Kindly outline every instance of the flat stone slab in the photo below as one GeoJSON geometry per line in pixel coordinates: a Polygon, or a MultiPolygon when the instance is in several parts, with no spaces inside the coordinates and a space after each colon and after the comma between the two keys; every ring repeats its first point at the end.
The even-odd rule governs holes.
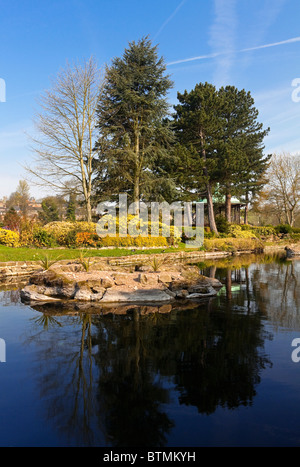
{"type": "Polygon", "coordinates": [[[111,288],[106,291],[100,302],[128,302],[126,303],[135,302],[133,303],[139,302],[143,303],[148,302],[168,302],[172,300],[172,296],[166,293],[165,291],[156,289],[141,289],[129,291],[118,290],[111,288]]]}
{"type": "Polygon", "coordinates": [[[48,295],[46,295],[35,290],[30,286],[25,286],[21,291],[20,296],[21,294],[21,299],[27,301],[48,302],[59,301],[59,299],[48,295]]]}

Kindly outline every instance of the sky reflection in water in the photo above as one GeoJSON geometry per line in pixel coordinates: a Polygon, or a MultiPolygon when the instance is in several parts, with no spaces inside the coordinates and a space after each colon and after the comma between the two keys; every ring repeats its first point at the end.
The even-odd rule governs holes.
{"type": "Polygon", "coordinates": [[[300,277],[300,262],[253,256],[198,265],[203,272],[219,278],[224,285],[217,298],[175,306],[169,313],[157,313],[155,307],[140,307],[118,308],[118,314],[109,312],[99,313],[96,309],[86,310],[40,306],[31,307],[20,303],[18,290],[2,290],[0,308],[0,337],[6,341],[6,363],[0,363],[0,446],[101,446],[186,447],[209,446],[300,446],[300,363],[294,363],[291,358],[293,338],[300,337],[300,294],[298,284],[300,277]]]}

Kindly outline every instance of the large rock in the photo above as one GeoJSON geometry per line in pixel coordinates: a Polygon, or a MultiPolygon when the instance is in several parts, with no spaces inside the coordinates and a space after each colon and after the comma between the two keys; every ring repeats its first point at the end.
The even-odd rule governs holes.
{"type": "Polygon", "coordinates": [[[115,284],[114,280],[111,277],[107,276],[106,277],[102,277],[101,280],[101,286],[105,288],[106,290],[106,288],[110,288],[114,286],[115,284]]]}
{"type": "Polygon", "coordinates": [[[98,292],[94,292],[94,291],[87,287],[82,287],[77,290],[74,296],[74,300],[85,301],[93,302],[101,300],[106,289],[102,288],[101,290],[100,287],[98,292]]]}
{"type": "Polygon", "coordinates": [[[126,285],[126,281],[127,281],[128,274],[122,273],[118,273],[114,275],[114,281],[117,286],[126,285]]]}
{"type": "Polygon", "coordinates": [[[157,285],[158,279],[157,275],[149,273],[140,273],[137,279],[139,283],[144,284],[149,286],[149,285],[153,286],[157,285]]]}
{"type": "Polygon", "coordinates": [[[138,289],[130,291],[123,290],[119,290],[116,288],[111,288],[107,290],[102,299],[101,302],[163,302],[167,302],[172,301],[173,297],[162,290],[156,289],[138,289]]]}
{"type": "Polygon", "coordinates": [[[211,286],[207,288],[207,292],[205,293],[192,293],[187,295],[186,298],[187,299],[200,299],[212,297],[216,296],[218,292],[212,287],[211,286]]]}
{"type": "Polygon", "coordinates": [[[203,285],[205,285],[217,288],[221,288],[223,285],[218,279],[214,278],[212,278],[204,276],[203,279],[203,285]]]}
{"type": "Polygon", "coordinates": [[[30,279],[29,283],[23,290],[21,296],[24,301],[44,301],[71,300],[75,303],[83,302],[120,303],[142,303],[147,304],[172,302],[178,299],[192,300],[215,296],[218,288],[223,285],[216,279],[200,276],[196,268],[191,268],[182,275],[180,271],[142,272],[136,271],[129,273],[102,269],[88,272],[80,271],[49,270],[34,274],[30,279]]]}
{"type": "Polygon", "coordinates": [[[163,273],[160,273],[158,277],[159,281],[160,282],[168,284],[172,282],[172,277],[170,273],[166,272],[161,272],[163,273]]]}
{"type": "Polygon", "coordinates": [[[300,255],[300,247],[294,246],[290,246],[292,247],[285,247],[286,254],[287,258],[292,258],[300,255]]]}
{"type": "Polygon", "coordinates": [[[41,293],[36,285],[26,285],[21,291],[20,296],[21,294],[21,299],[25,301],[32,301],[45,302],[60,301],[57,298],[41,293]]]}

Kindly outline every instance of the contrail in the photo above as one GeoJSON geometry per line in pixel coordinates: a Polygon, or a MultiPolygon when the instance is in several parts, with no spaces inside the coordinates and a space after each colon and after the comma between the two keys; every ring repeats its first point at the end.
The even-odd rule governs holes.
{"type": "Polygon", "coordinates": [[[155,40],[165,27],[173,18],[181,8],[187,0],[182,0],[181,2],[173,12],[162,25],[155,35],[153,39],[154,40],[155,40]]]}
{"type": "MultiPolygon", "coordinates": [[[[253,51],[266,48],[274,47],[282,45],[284,45],[292,43],[300,42],[300,35],[299,37],[291,38],[283,41],[266,44],[249,48],[242,49],[237,51],[239,53],[253,51]]],[[[183,59],[167,63],[168,66],[199,60],[209,59],[214,58],[221,55],[226,55],[225,51],[224,53],[218,53],[210,54],[183,59]]]]}
{"type": "Polygon", "coordinates": [[[214,58],[220,55],[222,55],[222,53],[212,53],[214,54],[209,54],[200,56],[192,57],[193,58],[180,59],[180,60],[167,63],[168,66],[182,63],[187,62],[199,60],[214,58]]]}
{"type": "Polygon", "coordinates": [[[244,52],[262,49],[271,47],[275,47],[275,46],[288,44],[298,42],[300,41],[300,37],[296,37],[294,38],[288,39],[283,41],[272,43],[254,47],[250,48],[243,49],[239,52],[244,52]]]}

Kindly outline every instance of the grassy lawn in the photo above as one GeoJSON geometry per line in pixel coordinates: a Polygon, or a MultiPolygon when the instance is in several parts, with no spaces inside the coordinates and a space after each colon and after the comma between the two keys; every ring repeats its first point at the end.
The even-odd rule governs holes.
{"type": "MultiPolygon", "coordinates": [[[[38,261],[47,255],[51,259],[56,259],[67,260],[78,259],[82,253],[87,257],[115,257],[146,254],[155,254],[177,252],[192,251],[198,249],[187,249],[185,243],[180,243],[177,248],[172,247],[168,248],[146,249],[138,249],[134,250],[118,248],[110,249],[77,249],[59,248],[49,249],[20,247],[14,248],[0,245],[0,262],[15,261],[38,261]]],[[[222,251],[228,251],[228,241],[230,247],[235,247],[238,251],[250,250],[254,247],[256,242],[250,239],[236,238],[217,238],[205,240],[205,251],[211,251],[215,250],[222,251]]],[[[283,240],[274,242],[263,242],[264,246],[269,246],[271,245],[279,247],[289,242],[283,240]]]]}
{"type": "Polygon", "coordinates": [[[47,255],[52,259],[56,259],[58,258],[62,260],[73,259],[79,258],[82,252],[86,257],[113,257],[134,255],[141,254],[152,254],[183,251],[185,248],[184,243],[177,248],[138,250],[117,249],[119,248],[111,249],[88,249],[84,250],[76,249],[45,249],[21,247],[15,248],[0,245],[0,262],[15,261],[37,261],[47,255]]]}

